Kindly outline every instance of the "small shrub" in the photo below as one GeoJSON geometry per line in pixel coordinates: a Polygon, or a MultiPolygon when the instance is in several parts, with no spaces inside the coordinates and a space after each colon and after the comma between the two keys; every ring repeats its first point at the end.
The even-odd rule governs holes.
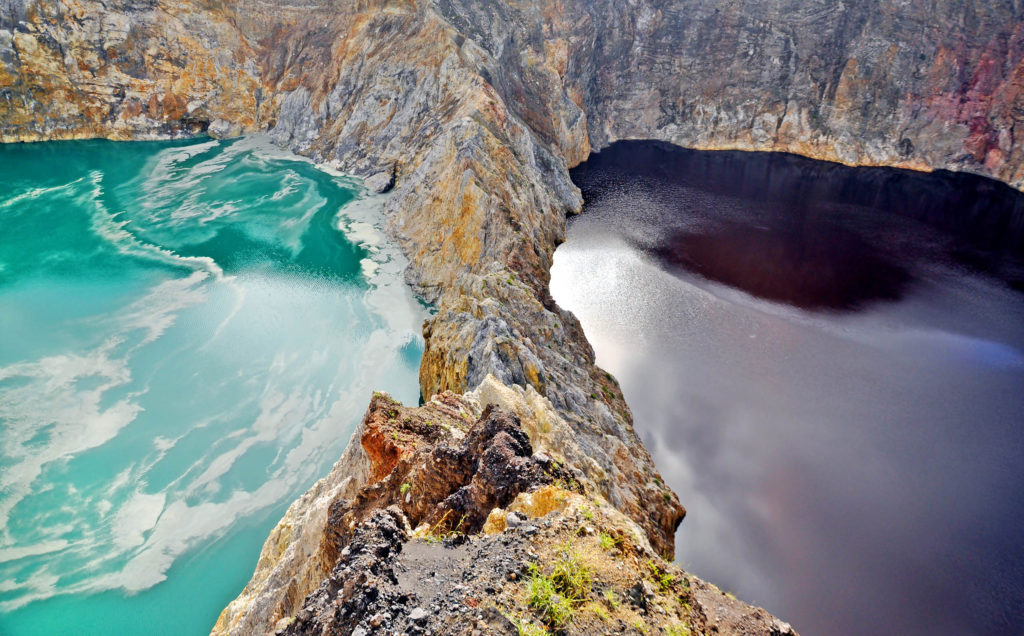
{"type": "Polygon", "coordinates": [[[588,567],[583,564],[579,554],[567,543],[561,547],[559,555],[555,561],[551,579],[557,590],[570,600],[578,600],[584,598],[589,590],[592,580],[592,573],[588,567]]]}
{"type": "Polygon", "coordinates": [[[670,589],[675,582],[675,576],[661,571],[657,564],[652,560],[648,560],[647,564],[655,581],[659,586],[662,591],[666,591],[670,589]]]}
{"type": "Polygon", "coordinates": [[[619,603],[618,596],[612,589],[606,589],[603,595],[604,599],[609,606],[613,611],[617,609],[619,603]]]}
{"type": "Polygon", "coordinates": [[[691,636],[691,632],[688,626],[678,623],[672,625],[665,628],[665,633],[669,636],[691,636]]]}
{"type": "Polygon", "coordinates": [[[412,486],[408,483],[403,483],[400,487],[400,493],[403,497],[404,496],[410,491],[411,487],[412,486]]]}
{"type": "Polygon", "coordinates": [[[559,594],[551,578],[541,575],[535,575],[530,579],[528,598],[528,604],[539,612],[542,620],[556,627],[562,627],[571,621],[573,616],[573,610],[568,600],[559,594]]]}

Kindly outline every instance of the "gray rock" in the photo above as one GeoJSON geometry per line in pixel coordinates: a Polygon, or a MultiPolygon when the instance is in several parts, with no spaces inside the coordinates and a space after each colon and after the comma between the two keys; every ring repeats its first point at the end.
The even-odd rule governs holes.
{"type": "Polygon", "coordinates": [[[220,139],[240,136],[243,132],[241,126],[220,118],[213,121],[210,125],[207,131],[210,136],[220,139]]]}
{"type": "Polygon", "coordinates": [[[371,191],[379,194],[389,191],[393,185],[391,173],[382,171],[374,174],[364,179],[364,185],[371,191]]]}
{"type": "Polygon", "coordinates": [[[425,620],[429,615],[427,611],[420,607],[416,607],[410,612],[409,617],[411,621],[417,622],[421,622],[425,620]]]}
{"type": "Polygon", "coordinates": [[[640,589],[645,597],[649,599],[654,598],[656,594],[656,590],[653,585],[648,580],[644,580],[640,582],[640,589]]]}
{"type": "Polygon", "coordinates": [[[314,109],[310,92],[304,87],[300,87],[285,96],[281,104],[281,109],[275,126],[270,132],[271,137],[276,142],[301,152],[309,147],[320,132],[322,118],[314,109]]]}
{"type": "Polygon", "coordinates": [[[507,527],[512,528],[518,527],[525,523],[528,519],[525,515],[517,511],[506,513],[506,523],[507,527]]]}

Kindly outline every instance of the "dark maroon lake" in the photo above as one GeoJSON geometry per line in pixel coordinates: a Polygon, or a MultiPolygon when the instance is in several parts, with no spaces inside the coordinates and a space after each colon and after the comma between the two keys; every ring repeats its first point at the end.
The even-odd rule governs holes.
{"type": "Polygon", "coordinates": [[[571,220],[566,243],[556,252],[551,286],[555,300],[578,315],[602,365],[618,377],[635,417],[635,427],[689,512],[677,535],[677,560],[693,572],[779,615],[804,634],[1024,634],[1024,267],[1024,196],[1004,185],[971,175],[846,167],[782,154],[690,151],[654,142],[619,142],[572,171],[586,201],[583,214],[571,220]]]}

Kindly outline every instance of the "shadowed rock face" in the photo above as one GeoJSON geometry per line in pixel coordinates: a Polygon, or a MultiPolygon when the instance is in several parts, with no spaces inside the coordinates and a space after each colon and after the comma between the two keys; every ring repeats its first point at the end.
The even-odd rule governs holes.
{"type": "MultiPolygon", "coordinates": [[[[529,390],[572,429],[574,454],[566,457],[603,497],[639,523],[658,552],[668,554],[683,510],[675,496],[662,490],[648,453],[632,431],[631,415],[613,379],[599,370],[577,320],[556,306],[546,290],[552,253],[564,235],[565,215],[579,211],[582,201],[567,169],[616,139],[644,137],[695,147],[784,150],[851,163],[973,170],[1024,187],[1022,108],[1024,101],[1024,25],[1021,0],[833,2],[742,0],[726,4],[704,0],[530,0],[514,4],[465,0],[360,0],[349,2],[130,0],[4,0],[0,6],[0,141],[90,137],[130,138],[268,131],[279,144],[353,174],[395,177],[384,207],[389,229],[411,260],[407,278],[438,310],[424,328],[426,343],[420,378],[422,395],[473,389],[487,377],[529,390]]],[[[286,590],[282,570],[269,579],[253,578],[245,598],[262,598],[253,612],[268,611],[258,589],[286,590]]],[[[275,531],[268,560],[296,552],[291,532],[275,531]]],[[[319,520],[324,510],[317,506],[292,518],[319,520]]]]}

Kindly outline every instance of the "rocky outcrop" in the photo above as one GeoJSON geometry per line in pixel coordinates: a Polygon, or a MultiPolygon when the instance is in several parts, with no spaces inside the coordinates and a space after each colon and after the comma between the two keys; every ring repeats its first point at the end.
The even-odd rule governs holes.
{"type": "MultiPolygon", "coordinates": [[[[254,584],[222,614],[214,633],[365,634],[375,633],[518,634],[520,627],[544,622],[532,606],[532,587],[550,568],[547,564],[571,554],[587,581],[570,607],[572,623],[560,625],[567,633],[618,631],[638,633],[661,628],[679,633],[793,633],[789,626],[660,560],[641,527],[595,493],[594,485],[574,464],[586,460],[564,439],[574,431],[534,391],[510,388],[489,375],[475,392],[462,395],[444,392],[419,408],[407,408],[384,394],[376,394],[357,432],[359,453],[355,475],[335,487],[333,482],[356,456],[351,448],[329,477],[312,489],[320,503],[302,508],[329,510],[320,528],[320,544],[311,552],[290,551],[279,559],[272,576],[315,564],[316,576],[294,577],[286,595],[268,586],[253,596],[254,584]]],[[[267,544],[271,547],[292,523],[292,509],[267,544]]]]}
{"type": "Polygon", "coordinates": [[[336,567],[280,633],[285,635],[320,634],[343,636],[390,633],[480,636],[543,633],[534,619],[527,618],[531,595],[527,590],[538,581],[556,580],[545,573],[569,562],[589,581],[583,602],[577,604],[568,633],[686,634],[708,633],[794,635],[792,627],[667,564],[656,564],[644,547],[630,543],[628,523],[612,509],[592,506],[584,498],[551,487],[551,497],[561,499],[559,510],[539,520],[524,513],[510,513],[518,524],[501,532],[472,538],[457,536],[439,540],[413,537],[404,515],[396,508],[379,509],[357,526],[336,567]]]}
{"type": "MultiPolygon", "coordinates": [[[[271,633],[289,622],[332,570],[359,526],[382,509],[394,509],[423,536],[474,533],[488,526],[491,531],[500,530],[489,516],[504,507],[519,508],[538,518],[560,507],[542,497],[526,507],[517,497],[548,484],[589,494],[593,500],[601,499],[599,484],[589,477],[596,462],[577,441],[578,434],[533,387],[509,386],[488,375],[475,391],[463,394],[441,393],[419,408],[407,408],[384,394],[376,394],[344,454],[329,474],[293,505],[265,543],[254,576],[241,595],[222,612],[213,633],[234,634],[271,633]]],[[[650,555],[656,554],[646,534],[635,522],[630,522],[632,540],[650,555]]],[[[674,496],[658,484],[648,495],[666,502],[674,496]]]]}
{"type": "MultiPolygon", "coordinates": [[[[513,3],[454,0],[260,1],[155,0],[0,0],[0,141],[106,136],[116,138],[167,137],[206,131],[220,136],[265,129],[283,146],[344,171],[368,177],[382,191],[388,228],[410,259],[408,279],[438,310],[425,326],[426,347],[419,382],[429,410],[450,399],[495,401],[516,414],[535,452],[551,434],[576,483],[636,523],[654,552],[669,556],[683,508],[662,482],[632,428],[631,415],[613,378],[598,369],[578,322],[550,300],[547,274],[567,216],[580,210],[581,200],[567,169],[616,139],[644,137],[695,147],[782,150],[850,163],[972,170],[1024,188],[1024,18],[1020,1],[884,0],[875,3],[789,2],[782,0],[529,0],[513,3]],[[475,398],[430,399],[434,394],[474,392],[475,398]]],[[[333,471],[292,508],[267,542],[253,580],[219,620],[216,632],[261,633],[290,618],[333,567],[347,535],[340,518],[358,524],[393,500],[388,463],[372,465],[366,449],[403,464],[402,450],[361,434],[333,471]],[[385,484],[379,497],[357,505],[368,484],[385,484]],[[324,545],[327,527],[335,527],[334,548],[324,545]]],[[[485,484],[459,507],[502,505],[485,484]]],[[[452,430],[473,424],[453,415],[452,430]]]]}

